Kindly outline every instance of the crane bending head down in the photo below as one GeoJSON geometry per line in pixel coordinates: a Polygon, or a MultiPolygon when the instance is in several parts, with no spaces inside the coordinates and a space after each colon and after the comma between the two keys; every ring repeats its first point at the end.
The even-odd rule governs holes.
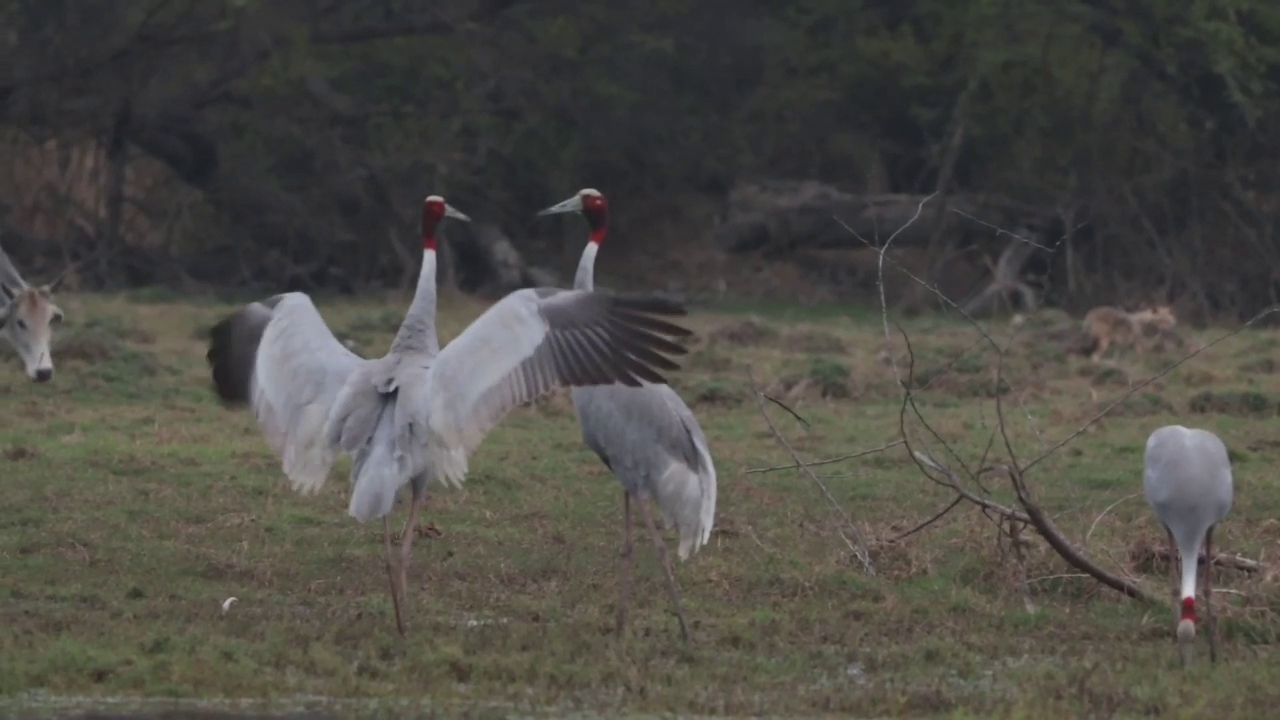
{"type": "Polygon", "coordinates": [[[1189,664],[1192,644],[1197,633],[1196,588],[1198,561],[1202,547],[1205,554],[1205,612],[1212,661],[1216,659],[1216,644],[1212,612],[1212,530],[1229,513],[1233,500],[1233,481],[1228,452],[1222,440],[1209,431],[1169,424],[1156,430],[1148,438],[1144,459],[1144,495],[1168,534],[1171,546],[1170,558],[1181,555],[1180,611],[1176,634],[1184,665],[1189,664]]]}

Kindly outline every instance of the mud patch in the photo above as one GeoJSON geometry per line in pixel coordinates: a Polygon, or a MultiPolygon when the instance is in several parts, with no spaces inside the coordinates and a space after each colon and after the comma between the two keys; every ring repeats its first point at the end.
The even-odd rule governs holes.
{"type": "Polygon", "coordinates": [[[738,346],[760,346],[778,340],[779,334],[776,329],[754,318],[740,321],[721,325],[709,331],[706,336],[710,344],[726,344],[738,346]]]}
{"type": "Polygon", "coordinates": [[[1272,399],[1261,393],[1253,391],[1203,391],[1190,398],[1188,405],[1189,409],[1192,413],[1203,414],[1215,414],[1239,417],[1256,417],[1276,414],[1277,405],[1272,399]]]}

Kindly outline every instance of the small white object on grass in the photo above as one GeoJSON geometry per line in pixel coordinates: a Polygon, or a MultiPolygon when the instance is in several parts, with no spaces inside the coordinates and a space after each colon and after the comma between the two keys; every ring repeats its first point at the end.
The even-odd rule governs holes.
{"type": "Polygon", "coordinates": [[[222,611],[225,614],[234,603],[238,602],[238,598],[234,597],[230,597],[223,601],[221,605],[222,611]]]}

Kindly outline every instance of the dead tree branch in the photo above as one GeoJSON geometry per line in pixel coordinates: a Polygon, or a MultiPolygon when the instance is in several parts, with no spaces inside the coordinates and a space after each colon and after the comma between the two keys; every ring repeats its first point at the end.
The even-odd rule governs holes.
{"type": "MultiPolygon", "coordinates": [[[[997,426],[1008,462],[986,466],[985,452],[979,472],[964,471],[979,489],[978,476],[993,469],[1003,470],[1008,476],[1018,500],[1018,508],[1004,506],[969,488],[955,472],[926,452],[915,448],[907,424],[907,413],[911,412],[924,429],[963,467],[963,461],[951,446],[929,424],[914,400],[915,391],[910,377],[905,383],[895,362],[894,371],[903,393],[900,415],[900,433],[912,459],[927,478],[955,493],[957,499],[939,514],[908,532],[913,533],[935,522],[963,500],[975,505],[996,522],[1002,535],[1011,538],[1016,556],[1023,557],[1018,547],[1022,527],[1030,526],[1069,564],[1101,583],[1129,597],[1156,604],[1161,602],[1134,582],[1117,576],[1093,562],[1069,542],[1036,500],[1025,479],[1025,471],[1080,435],[1083,429],[1047,449],[1031,463],[1020,464],[1010,436],[1000,393],[996,393],[997,426]]],[[[906,274],[956,309],[998,355],[995,381],[998,387],[1004,377],[1004,365],[1009,345],[1000,346],[968,312],[976,303],[961,308],[939,291],[903,269],[906,274]]],[[[1031,244],[1014,242],[1001,257],[1006,275],[1012,267],[1015,276],[1031,250],[1031,244]]],[[[1020,583],[1024,601],[1031,609],[1023,559],[1023,578],[1020,583]]],[[[909,354],[909,375],[914,369],[914,353],[906,333],[902,332],[909,354]]],[[[882,321],[888,338],[888,307],[881,298],[882,321]]],[[[1138,390],[1140,386],[1130,389],[1125,397],[1138,390]]],[[[1107,409],[1124,402],[1123,397],[1107,409]]],[[[1246,327],[1260,319],[1261,315],[1245,325],[1246,327]]],[[[881,249],[881,267],[885,258],[881,249]]]]}
{"type": "MultiPolygon", "coordinates": [[[[1255,573],[1261,570],[1261,564],[1257,561],[1232,553],[1216,553],[1213,558],[1213,565],[1246,573],[1255,573]]],[[[1162,546],[1151,549],[1151,558],[1167,562],[1171,560],[1171,555],[1167,547],[1162,546]]],[[[1199,557],[1199,562],[1203,564],[1204,558],[1203,552],[1199,557]]],[[[1179,560],[1174,556],[1173,561],[1179,560]]]]}
{"type": "Polygon", "coordinates": [[[1022,269],[1038,245],[1015,239],[1009,242],[1001,252],[993,270],[993,277],[989,285],[974,298],[964,305],[965,313],[973,314],[986,305],[995,304],[1004,299],[1010,291],[1018,293],[1026,310],[1031,313],[1039,306],[1036,292],[1021,279],[1022,269]]]}

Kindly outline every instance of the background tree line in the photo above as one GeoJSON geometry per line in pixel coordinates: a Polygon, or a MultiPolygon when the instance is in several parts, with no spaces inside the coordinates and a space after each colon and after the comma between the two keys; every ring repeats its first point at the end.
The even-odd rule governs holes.
{"type": "MultiPolygon", "coordinates": [[[[1270,0],[786,0],[3,0],[0,4],[0,145],[6,171],[0,179],[1,244],[24,265],[50,274],[72,262],[83,288],[160,284],[350,290],[403,283],[416,273],[415,228],[421,196],[434,191],[502,233],[525,258],[568,274],[583,237],[567,224],[534,225],[531,213],[588,184],[614,198],[616,236],[625,251],[654,258],[632,274],[680,273],[679,256],[715,252],[714,227],[725,220],[731,188],[752,177],[814,180],[854,195],[927,195],[998,205],[1054,248],[1036,266],[1047,294],[1065,305],[1148,296],[1174,297],[1206,314],[1248,314],[1280,299],[1277,86],[1280,82],[1280,6],[1270,0]]],[[[956,225],[941,224],[934,257],[961,242],[956,225]]]]}

